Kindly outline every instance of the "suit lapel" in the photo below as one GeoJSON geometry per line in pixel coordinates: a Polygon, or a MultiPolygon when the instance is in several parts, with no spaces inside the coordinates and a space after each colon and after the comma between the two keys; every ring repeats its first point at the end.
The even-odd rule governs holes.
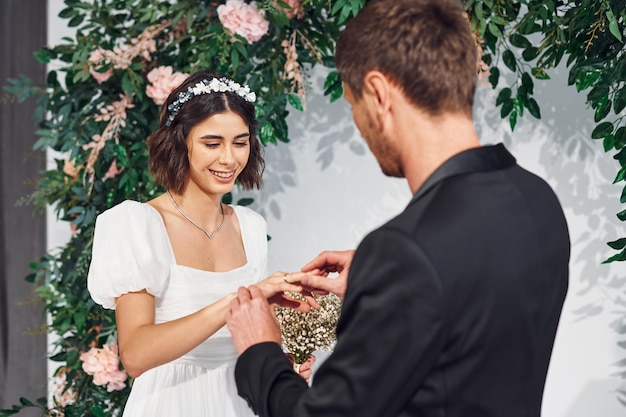
{"type": "Polygon", "coordinates": [[[418,200],[437,184],[448,178],[455,176],[488,171],[503,169],[513,165],[517,161],[506,149],[503,144],[498,144],[474,148],[460,153],[450,158],[434,171],[416,192],[410,202],[409,205],[418,200]]]}

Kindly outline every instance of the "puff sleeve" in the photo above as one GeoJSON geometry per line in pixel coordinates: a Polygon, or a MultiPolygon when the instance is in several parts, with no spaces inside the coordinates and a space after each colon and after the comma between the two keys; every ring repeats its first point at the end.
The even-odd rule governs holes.
{"type": "Polygon", "coordinates": [[[161,218],[158,212],[148,205],[128,200],[100,214],[96,220],[91,262],[87,280],[87,286],[93,300],[107,309],[115,309],[115,298],[126,293],[144,290],[158,298],[166,288],[173,256],[167,235],[161,218]]]}

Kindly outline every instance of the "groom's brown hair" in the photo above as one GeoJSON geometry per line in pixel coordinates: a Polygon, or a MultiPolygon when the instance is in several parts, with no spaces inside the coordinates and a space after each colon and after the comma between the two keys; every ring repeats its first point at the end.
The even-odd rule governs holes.
{"type": "Polygon", "coordinates": [[[477,74],[478,59],[476,41],[470,29],[466,13],[456,0],[370,0],[339,36],[335,58],[338,71],[357,99],[361,97],[364,77],[367,72],[374,70],[382,72],[401,88],[412,103],[435,116],[445,112],[463,112],[471,117],[477,74]]]}

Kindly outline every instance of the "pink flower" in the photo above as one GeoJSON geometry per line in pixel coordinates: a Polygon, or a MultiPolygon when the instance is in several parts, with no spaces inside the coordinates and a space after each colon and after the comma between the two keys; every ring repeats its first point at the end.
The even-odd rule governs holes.
{"type": "Polygon", "coordinates": [[[304,13],[300,0],[281,0],[282,2],[288,4],[289,8],[279,5],[277,0],[275,0],[274,3],[278,10],[283,11],[288,18],[291,19],[295,17],[299,19],[303,17],[304,13]]]}
{"type": "Polygon", "coordinates": [[[108,179],[113,178],[120,174],[124,170],[123,166],[122,169],[118,169],[116,164],[116,160],[114,160],[107,171],[104,176],[104,179],[108,179]]]}
{"type": "Polygon", "coordinates": [[[89,69],[90,73],[99,84],[101,84],[109,79],[113,74],[113,68],[109,68],[106,72],[97,72],[104,66],[100,63],[105,60],[104,56],[100,50],[96,48],[90,55],[88,60],[90,63],[89,69]]]}
{"type": "Polygon", "coordinates": [[[51,380],[52,396],[49,407],[54,409],[57,405],[61,408],[63,408],[74,403],[77,398],[77,393],[72,385],[67,389],[67,379],[66,375],[67,371],[65,367],[60,367],[51,380]]]}
{"type": "Polygon", "coordinates": [[[93,376],[93,381],[95,385],[102,386],[106,385],[108,393],[117,390],[121,390],[125,388],[125,382],[127,378],[125,371],[119,369],[119,361],[117,344],[115,342],[105,345],[101,348],[92,347],[88,352],[81,353],[79,358],[83,362],[82,366],[84,371],[88,374],[93,376]]]}
{"type": "Polygon", "coordinates": [[[264,17],[261,11],[257,6],[255,1],[250,2],[248,5],[241,0],[227,0],[226,4],[218,6],[217,11],[219,19],[224,27],[234,33],[246,38],[249,44],[259,40],[268,32],[269,27],[269,23],[264,17]]]}
{"type": "Polygon", "coordinates": [[[75,159],[69,160],[67,157],[64,162],[63,171],[66,175],[70,176],[74,181],[77,177],[79,172],[82,167],[82,165],[76,166],[76,161],[75,159]]]}
{"type": "Polygon", "coordinates": [[[158,105],[164,104],[170,93],[184,81],[190,75],[178,72],[174,73],[171,66],[160,66],[152,70],[147,74],[147,78],[150,83],[146,88],[146,95],[151,98],[158,105]]]}

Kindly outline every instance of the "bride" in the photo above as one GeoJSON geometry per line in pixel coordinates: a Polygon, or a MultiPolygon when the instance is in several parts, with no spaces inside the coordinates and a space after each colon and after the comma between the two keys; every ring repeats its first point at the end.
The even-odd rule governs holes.
{"type": "MultiPolygon", "coordinates": [[[[170,94],[161,112],[159,127],[148,140],[151,174],[166,191],[147,203],[127,200],[100,214],[97,219],[87,287],[93,299],[105,308],[116,310],[119,351],[124,368],[134,381],[123,416],[174,417],[178,416],[237,417],[254,415],[246,402],[238,396],[233,375],[237,354],[225,323],[225,315],[238,287],[253,285],[259,288],[269,301],[307,311],[310,307],[308,303],[284,298],[285,291],[300,292],[303,288],[288,281],[298,282],[300,274],[275,273],[267,278],[267,237],[265,220],[251,209],[242,206],[222,204],[222,197],[237,184],[245,189],[260,188],[264,163],[257,137],[254,105],[255,95],[246,87],[211,71],[202,71],[192,75],[170,94]]],[[[298,371],[306,380],[311,374],[310,367],[305,366],[298,371]]]]}

